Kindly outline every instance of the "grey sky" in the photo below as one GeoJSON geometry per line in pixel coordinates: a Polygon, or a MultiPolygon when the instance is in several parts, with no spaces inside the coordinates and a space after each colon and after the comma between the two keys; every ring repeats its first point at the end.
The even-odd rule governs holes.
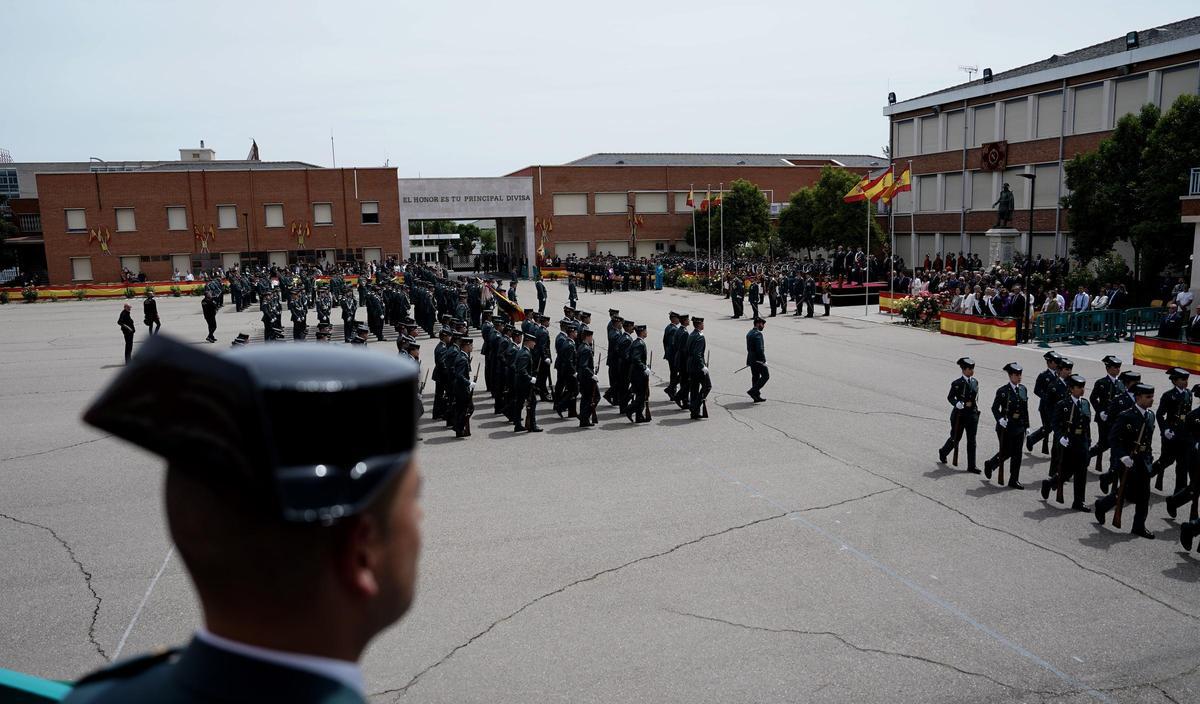
{"type": "Polygon", "coordinates": [[[749,1],[703,2],[390,2],[163,2],[1,0],[0,57],[6,67],[0,122],[0,143],[19,161],[176,158],[178,148],[204,141],[223,158],[243,158],[254,136],[265,160],[297,159],[330,166],[330,128],[335,132],[338,165],[374,166],[389,160],[403,176],[500,175],[530,164],[556,164],[596,151],[878,153],[888,136],[881,110],[890,89],[903,99],[966,80],[958,64],[977,64],[997,71],[1195,14],[1195,2],[841,2],[749,1]]]}

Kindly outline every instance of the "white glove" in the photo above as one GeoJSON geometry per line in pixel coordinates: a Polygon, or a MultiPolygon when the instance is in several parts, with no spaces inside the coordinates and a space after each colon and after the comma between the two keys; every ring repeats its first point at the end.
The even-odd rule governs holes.
{"type": "Polygon", "coordinates": [[[709,371],[707,367],[702,367],[702,373],[706,375],[708,375],[709,371]]]}
{"type": "Polygon", "coordinates": [[[998,422],[1001,427],[1006,428],[1007,428],[1008,423],[1008,419],[1006,418],[1000,418],[998,422]]]}
{"type": "Polygon", "coordinates": [[[1102,421],[1107,421],[1108,417],[1108,416],[1107,412],[1102,411],[1099,415],[1102,421]]]}
{"type": "Polygon", "coordinates": [[[598,382],[599,380],[599,379],[598,375],[594,375],[593,374],[592,379],[594,382],[598,382]]]}
{"type": "Polygon", "coordinates": [[[1070,446],[1070,441],[1067,437],[1063,437],[1059,439],[1059,443],[1062,447],[1067,448],[1070,446]]]}
{"type": "Polygon", "coordinates": [[[547,365],[548,365],[551,363],[551,359],[548,357],[544,360],[547,365]]]}
{"type": "Polygon", "coordinates": [[[1163,432],[1165,438],[1166,437],[1169,440],[1173,440],[1175,434],[1173,430],[1168,429],[1163,432]]]}
{"type": "Polygon", "coordinates": [[[963,410],[965,407],[964,403],[961,401],[955,403],[955,408],[958,410],[963,410]]]}
{"type": "Polygon", "coordinates": [[[536,378],[532,376],[528,377],[531,384],[536,384],[536,378]]]}
{"type": "Polygon", "coordinates": [[[651,375],[651,370],[647,367],[648,368],[644,368],[644,375],[648,377],[649,376],[651,375]]]}
{"type": "Polygon", "coordinates": [[[473,391],[476,386],[476,382],[471,381],[470,383],[469,381],[469,391],[473,391]]]}
{"type": "Polygon", "coordinates": [[[762,367],[767,368],[768,366],[767,362],[763,361],[759,363],[762,367]]]}
{"type": "Polygon", "coordinates": [[[1131,468],[1133,466],[1134,462],[1131,457],[1127,456],[1120,459],[1121,463],[1127,468],[1131,468]]]}

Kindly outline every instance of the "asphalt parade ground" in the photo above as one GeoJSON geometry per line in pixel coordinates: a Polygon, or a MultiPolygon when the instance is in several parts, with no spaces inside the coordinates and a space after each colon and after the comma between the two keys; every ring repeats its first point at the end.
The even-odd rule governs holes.
{"type": "MultiPolygon", "coordinates": [[[[1026,453],[1019,492],[967,473],[964,443],[958,469],[937,463],[936,451],[950,431],[946,393],[960,355],[975,357],[982,398],[990,402],[1008,360],[1023,363],[1028,387],[1042,367],[1039,351],[957,339],[862,318],[862,307],[812,319],[772,317],[764,333],[771,377],[763,404],[751,404],[745,358],[746,319],[730,320],[727,300],[668,290],[581,296],[580,309],[592,311],[598,351],[607,354],[603,330],[609,307],[650,327],[653,422],[636,426],[602,402],[597,428],[584,429],[539,404],[540,434],[515,434],[478,387],[473,438],[462,439],[425,417],[418,457],[424,474],[424,549],[416,604],[405,620],[375,641],[363,663],[372,702],[987,702],[1183,702],[1200,700],[1200,557],[1183,552],[1158,492],[1150,503],[1150,542],[1039,497],[1036,487],[1048,470],[1046,456],[1026,453]],[[661,338],[670,309],[705,317],[713,388],[707,421],[692,421],[665,396],[661,338]]],[[[185,641],[200,621],[196,600],[164,530],[160,460],[81,425],[80,411],[121,367],[122,341],[116,323],[122,300],[0,306],[0,557],[0,667],[69,680],[114,659],[185,641]]],[[[205,346],[198,298],[161,298],[162,332],[205,346]]],[[[236,314],[228,303],[218,316],[218,351],[243,329],[262,341],[257,307],[236,314]]],[[[1067,351],[1089,383],[1103,374],[1098,347],[1067,351]]],[[[997,441],[985,416],[979,430],[979,464],[995,451],[997,441]]],[[[567,295],[562,283],[550,285],[549,314],[556,320],[567,295]]],[[[322,418],[311,418],[312,443],[349,441],[322,434],[322,418]]],[[[387,343],[371,343],[368,353],[397,354],[390,328],[387,343]]],[[[1160,392],[1168,387],[1165,374],[1141,369],[1160,392]]],[[[1098,495],[1097,475],[1089,470],[1088,504],[1098,495]]],[[[435,340],[425,340],[422,357],[428,369],[435,340]]],[[[521,283],[521,302],[533,300],[533,286],[521,283]]],[[[146,337],[137,300],[138,344],[146,337]]]]}

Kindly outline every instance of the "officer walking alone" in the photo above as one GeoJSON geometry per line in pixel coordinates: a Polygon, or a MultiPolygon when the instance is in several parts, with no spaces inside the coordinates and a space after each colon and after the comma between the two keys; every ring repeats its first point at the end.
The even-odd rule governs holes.
{"type": "Polygon", "coordinates": [[[122,332],[124,337],[124,358],[126,365],[130,361],[135,330],[135,325],[130,313],[131,307],[129,304],[124,304],[118,319],[118,325],[122,332]]]}
{"type": "Polygon", "coordinates": [[[747,393],[755,403],[765,402],[766,398],[762,398],[761,391],[769,379],[768,365],[765,356],[765,345],[763,333],[766,323],[765,319],[755,316],[753,326],[746,336],[747,355],[746,363],[752,374],[752,385],[747,393]]]}
{"type": "Polygon", "coordinates": [[[976,464],[976,436],[980,412],[978,406],[978,381],[974,379],[975,361],[969,357],[963,357],[956,361],[961,371],[960,377],[952,381],[947,399],[953,408],[951,412],[951,435],[939,450],[938,455],[940,462],[944,464],[948,455],[959,443],[965,433],[967,441],[967,471],[971,473],[981,473],[976,464]]]}

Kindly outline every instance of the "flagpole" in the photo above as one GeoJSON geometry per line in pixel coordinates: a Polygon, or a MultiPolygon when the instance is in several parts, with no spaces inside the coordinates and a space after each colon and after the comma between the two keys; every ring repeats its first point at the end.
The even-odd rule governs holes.
{"type": "Polygon", "coordinates": [[[699,273],[698,268],[698,256],[695,254],[699,252],[698,243],[698,233],[696,227],[694,192],[694,184],[691,184],[689,194],[692,201],[691,206],[691,210],[693,230],[694,262],[694,267],[698,276],[699,273]]]}
{"type": "Polygon", "coordinates": [[[720,250],[721,265],[723,269],[723,199],[722,195],[723,187],[723,182],[719,182],[717,199],[722,209],[719,214],[719,228],[720,250]]]}
{"type": "Polygon", "coordinates": [[[711,270],[711,211],[712,207],[711,196],[711,184],[708,184],[706,191],[706,199],[708,202],[706,210],[707,227],[708,235],[707,233],[709,257],[707,268],[711,270]]]}
{"type": "Polygon", "coordinates": [[[869,289],[868,282],[870,242],[870,234],[871,212],[870,208],[872,200],[868,198],[865,203],[866,207],[866,243],[864,263],[865,268],[863,272],[864,302],[864,316],[869,316],[869,289]]]}
{"type": "MultiPolygon", "coordinates": [[[[894,298],[895,292],[895,266],[896,254],[895,223],[894,221],[896,196],[894,192],[889,202],[889,225],[890,247],[890,259],[889,290],[894,298]]],[[[893,314],[892,304],[889,301],[888,311],[889,319],[893,314]]],[[[894,171],[894,161],[891,165],[894,171]]]]}

